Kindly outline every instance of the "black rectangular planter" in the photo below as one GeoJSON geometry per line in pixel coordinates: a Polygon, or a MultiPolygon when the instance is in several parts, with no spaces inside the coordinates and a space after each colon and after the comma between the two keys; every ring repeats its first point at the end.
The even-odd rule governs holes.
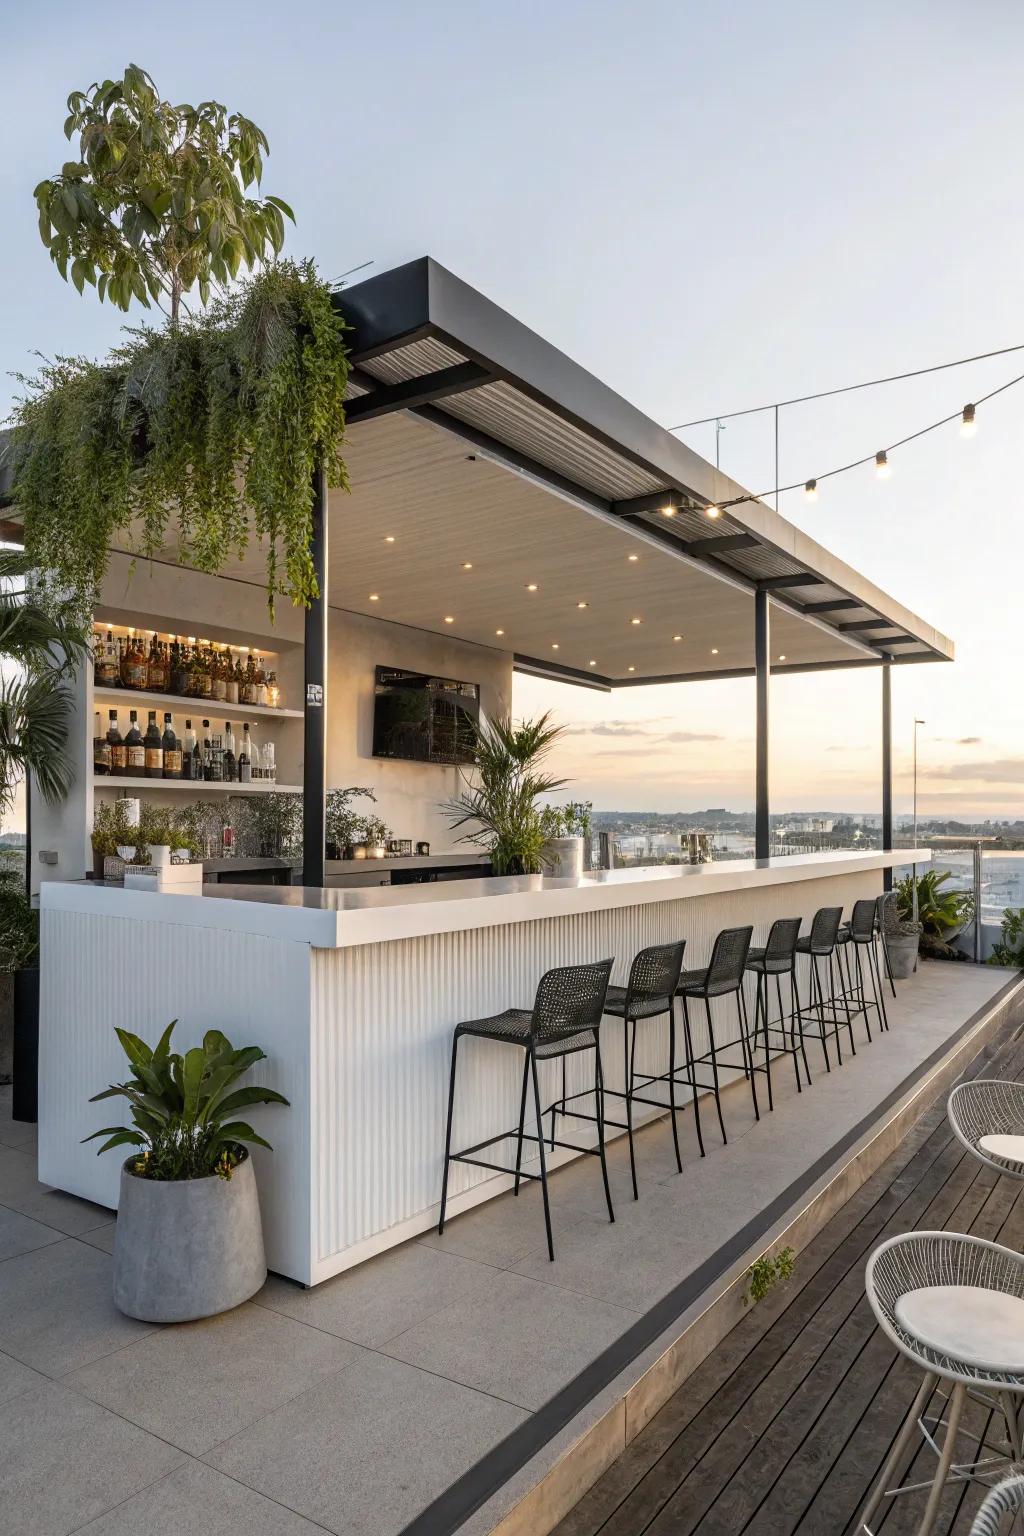
{"type": "Polygon", "coordinates": [[[40,973],[38,966],[14,972],[13,1090],[12,1114],[15,1120],[35,1123],[37,1119],[38,1060],[40,973]]]}

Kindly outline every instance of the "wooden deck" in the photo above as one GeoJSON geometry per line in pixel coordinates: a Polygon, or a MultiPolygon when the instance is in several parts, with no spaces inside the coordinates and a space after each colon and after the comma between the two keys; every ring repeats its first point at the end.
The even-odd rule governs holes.
{"type": "MultiPolygon", "coordinates": [[[[921,1378],[913,1366],[896,1353],[876,1325],[864,1292],[864,1267],[871,1250],[886,1237],[914,1228],[967,1231],[1018,1249],[1024,1248],[1024,1185],[995,1175],[966,1152],[947,1127],[944,1103],[934,1106],[897,1151],[800,1255],[793,1280],[758,1304],[672,1398],[558,1528],[554,1536],[850,1536],[921,1378]]],[[[945,1535],[966,1533],[984,1491],[971,1484],[947,1491],[937,1531],[945,1535]]],[[[1024,1031],[972,1065],[970,1075],[1019,1077],[1024,1071],[1024,1031]]],[[[923,1508],[922,1495],[909,1494],[889,1503],[875,1523],[888,1536],[914,1532],[923,1508]]],[[[912,1468],[914,1481],[932,1477],[935,1458],[921,1449],[912,1468]]],[[[986,1415],[978,1406],[964,1420],[975,1441],[984,1433],[986,1415]]]]}

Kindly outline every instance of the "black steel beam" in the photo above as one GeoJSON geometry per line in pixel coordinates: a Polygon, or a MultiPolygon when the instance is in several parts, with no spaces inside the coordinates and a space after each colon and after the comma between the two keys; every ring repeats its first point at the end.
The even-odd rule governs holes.
{"type": "Polygon", "coordinates": [[[466,361],[423,375],[391,384],[380,384],[368,393],[354,398],[347,403],[345,412],[348,425],[371,419],[402,409],[408,409],[477,387],[495,378],[495,373],[475,361],[466,361]]]}
{"type": "Polygon", "coordinates": [[[790,575],[770,577],[759,580],[756,584],[757,590],[770,591],[794,587],[825,584],[823,578],[805,572],[790,575]]]}
{"type": "Polygon", "coordinates": [[[861,602],[850,598],[843,598],[830,601],[804,605],[803,612],[809,614],[815,614],[860,608],[864,606],[861,602]]]}
{"type": "Polygon", "coordinates": [[[596,673],[516,653],[513,656],[513,669],[521,673],[555,680],[604,692],[610,692],[613,684],[611,679],[596,673]]]}
{"type": "Polygon", "coordinates": [[[610,508],[614,515],[626,518],[634,517],[647,513],[660,511],[669,506],[674,507],[677,511],[686,508],[685,500],[678,491],[669,489],[636,497],[612,502],[610,508]]]}
{"type": "Polygon", "coordinates": [[[718,554],[733,550],[747,548],[759,545],[759,540],[753,535],[746,532],[692,540],[685,545],[686,552],[692,556],[701,557],[710,554],[718,554]]]}
{"type": "Polygon", "coordinates": [[[881,649],[890,646],[896,646],[911,645],[923,643],[913,636],[905,634],[890,636],[878,636],[873,638],[873,643],[881,649]]]}
{"type": "MultiPolygon", "coordinates": [[[[936,663],[946,659],[933,652],[923,652],[905,657],[876,657],[816,662],[776,664],[772,667],[772,676],[791,675],[880,667],[885,661],[897,665],[936,663]]],[[[634,687],[750,678],[755,675],[754,666],[744,667],[610,679],[612,688],[634,687]]]]}
{"type": "Polygon", "coordinates": [[[766,590],[758,590],[755,596],[755,646],[756,715],[755,730],[755,858],[766,859],[770,856],[769,767],[770,619],[770,600],[766,590]]]}
{"type": "Polygon", "coordinates": [[[310,552],[319,595],[311,600],[305,614],[304,645],[303,863],[302,885],[316,887],[324,886],[325,848],[326,750],[328,603],[329,555],[326,474],[319,464],[314,473],[310,552]]]}
{"type": "MultiPolygon", "coordinates": [[[[882,737],[881,760],[882,794],[882,850],[891,850],[893,845],[892,754],[891,662],[887,661],[882,665],[882,737]]],[[[884,887],[887,891],[892,889],[893,879],[892,868],[884,870],[884,887]]]]}
{"type": "Polygon", "coordinates": [[[841,623],[836,626],[840,632],[862,632],[887,627],[890,622],[880,618],[845,623],[841,623]]]}

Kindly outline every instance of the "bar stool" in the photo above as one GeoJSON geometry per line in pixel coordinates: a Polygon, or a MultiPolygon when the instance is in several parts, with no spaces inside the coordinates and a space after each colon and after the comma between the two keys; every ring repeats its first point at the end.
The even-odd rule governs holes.
{"type": "Polygon", "coordinates": [[[767,1075],[769,1108],[773,1109],[771,1070],[771,1035],[779,1036],[781,1043],[776,1049],[793,1057],[798,1092],[803,1092],[798,1055],[802,1057],[808,1084],[812,1083],[806,1055],[796,982],[795,967],[796,946],[801,922],[800,918],[782,918],[773,922],[766,945],[749,949],[746,969],[756,975],[756,988],[753,1051],[756,1055],[759,1032],[764,1036],[765,1067],[761,1068],[767,1075]],[[769,1019],[769,978],[774,976],[779,1014],[776,1022],[769,1019]],[[790,977],[790,1007],[788,1032],[786,1026],[786,1012],[783,1001],[781,979],[784,974],[790,977]]]}
{"type": "MultiPolygon", "coordinates": [[[[750,1083],[755,1114],[759,1118],[754,1072],[751,1068],[749,1029],[743,986],[746,963],[753,931],[751,925],[721,930],[715,940],[709,965],[705,968],[682,971],[677,992],[682,998],[687,1052],[685,1064],[678,1070],[684,1074],[682,1081],[693,1090],[696,1105],[696,1089],[713,1092],[723,1143],[728,1144],[721,1103],[718,1061],[722,1048],[716,1045],[710,1002],[712,998],[735,995],[745,1071],[750,1083]],[[700,1056],[693,1055],[688,1000],[704,1000],[709,1049],[700,1056]],[[696,1069],[707,1063],[711,1065],[712,1083],[698,1081],[696,1069]]],[[[705,1152],[697,1120],[698,1137],[702,1156],[705,1152]]]]}
{"type": "Polygon", "coordinates": [[[888,948],[886,915],[891,903],[895,903],[896,899],[895,892],[890,890],[882,892],[876,899],[876,914],[875,921],[878,932],[885,965],[886,974],[893,997],[897,996],[888,948]]]}
{"type": "Polygon", "coordinates": [[[438,1233],[444,1231],[450,1163],[454,1161],[514,1175],[516,1196],[523,1177],[541,1181],[549,1260],[554,1256],[537,1062],[593,1049],[595,1066],[594,1088],[599,1145],[591,1148],[552,1139],[552,1145],[600,1157],[609,1220],[615,1222],[605,1156],[603,1110],[603,1078],[599,1040],[599,1029],[613,960],[554,968],[541,977],[532,1009],[509,1008],[494,1016],[457,1024],[453,1038],[446,1129],[443,1178],[438,1233]],[[466,1035],[525,1050],[518,1128],[496,1134],[458,1152],[451,1151],[458,1043],[466,1035]],[[517,1142],[515,1169],[510,1169],[473,1155],[512,1136],[517,1142]],[[526,1173],[521,1169],[524,1139],[538,1143],[540,1174],[526,1173]],[[531,1079],[537,1132],[531,1135],[524,1130],[528,1089],[531,1079]]]}
{"type": "MultiPolygon", "coordinates": [[[[625,1123],[611,1120],[604,1114],[604,1124],[627,1130],[634,1200],[639,1198],[633,1135],[633,1102],[670,1110],[677,1170],[683,1172],[676,1118],[675,1083],[675,1056],[676,1050],[674,1000],[681,972],[686,940],[676,942],[645,948],[634,955],[626,987],[609,985],[603,1012],[623,1019],[623,1090],[604,1088],[604,1096],[623,1097],[626,1113],[625,1123]],[[646,1090],[658,1082],[668,1082],[669,1104],[636,1093],[635,1055],[638,1022],[663,1016],[669,1016],[668,1044],[669,1069],[667,1074],[655,1075],[642,1073],[640,1087],[646,1090]]],[[[699,1135],[699,1111],[694,1093],[694,1105],[699,1135]]],[[[557,1106],[552,1107],[552,1126],[557,1106]]],[[[563,1111],[565,1101],[563,1080],[563,1111]]]]}
{"type": "Polygon", "coordinates": [[[843,1022],[848,1029],[852,1054],[857,1054],[852,1029],[852,1014],[843,1000],[843,988],[836,989],[835,959],[842,913],[842,907],[821,908],[815,913],[809,935],[797,939],[796,952],[809,958],[810,1003],[806,1009],[801,1007],[800,1016],[818,1027],[814,1035],[821,1042],[827,1071],[831,1072],[827,1041],[830,1035],[834,1038],[839,1066],[842,1062],[839,1028],[843,1022]],[[826,966],[828,985],[827,995],[822,978],[822,965],[826,966]],[[839,1016],[841,1008],[845,1016],[842,1021],[839,1016]]]}
{"type": "Polygon", "coordinates": [[[855,1004],[854,1011],[864,1014],[868,1043],[872,1038],[868,1011],[874,1007],[880,1028],[883,1032],[889,1029],[877,949],[877,899],[863,899],[855,902],[852,909],[850,922],[841,928],[838,937],[841,953],[846,953],[848,986],[845,996],[855,1004]],[[866,955],[866,963],[872,991],[872,1000],[867,1000],[862,955],[866,955]]]}

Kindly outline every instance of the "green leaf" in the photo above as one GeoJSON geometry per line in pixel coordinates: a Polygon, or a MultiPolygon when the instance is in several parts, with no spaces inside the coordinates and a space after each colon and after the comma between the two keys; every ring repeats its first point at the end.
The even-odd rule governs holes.
{"type": "Polygon", "coordinates": [[[170,1041],[178,1020],[174,1019],[168,1025],[163,1032],[153,1052],[152,1059],[154,1064],[164,1062],[168,1057],[170,1049],[170,1041]]]}
{"type": "Polygon", "coordinates": [[[291,222],[295,223],[295,217],[294,213],[289,205],[281,199],[275,196],[269,195],[264,200],[277,209],[288,218],[291,222]]]}
{"type": "Polygon", "coordinates": [[[233,1142],[249,1142],[262,1146],[268,1150],[272,1150],[271,1144],[265,1140],[246,1122],[236,1121],[220,1126],[214,1139],[214,1144],[219,1146],[233,1142]]]}
{"type": "Polygon", "coordinates": [[[182,1070],[183,1114],[188,1121],[194,1119],[198,1107],[200,1088],[206,1067],[205,1053],[199,1048],[193,1048],[184,1054],[182,1070]]]}
{"type": "Polygon", "coordinates": [[[129,1061],[134,1065],[148,1066],[152,1061],[153,1053],[148,1045],[139,1037],[120,1027],[115,1027],[115,1031],[129,1061]]]}
{"type": "Polygon", "coordinates": [[[223,1098],[216,1106],[217,1115],[221,1116],[232,1113],[249,1105],[277,1103],[287,1106],[289,1102],[284,1096],[275,1090],[256,1085],[252,1085],[237,1090],[223,1098]]]}

